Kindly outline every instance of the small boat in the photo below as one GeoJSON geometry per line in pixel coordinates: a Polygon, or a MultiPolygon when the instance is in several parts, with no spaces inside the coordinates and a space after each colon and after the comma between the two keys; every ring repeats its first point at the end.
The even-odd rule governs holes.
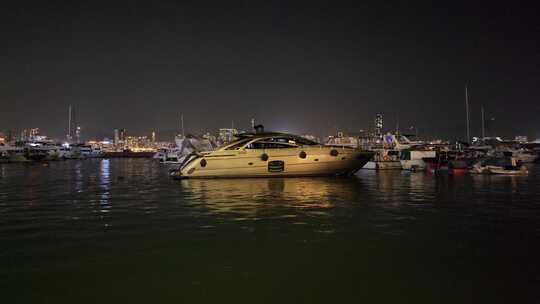
{"type": "Polygon", "coordinates": [[[480,174],[512,175],[527,175],[528,173],[527,167],[523,165],[514,158],[512,157],[507,157],[505,158],[489,158],[483,159],[479,161],[473,165],[470,171],[471,173],[480,174]]]}
{"type": "Polygon", "coordinates": [[[401,152],[400,159],[401,165],[404,170],[417,171],[425,170],[426,164],[423,159],[426,158],[436,157],[436,151],[432,150],[422,150],[410,149],[406,149],[401,152]]]}
{"type": "Polygon", "coordinates": [[[237,140],[223,146],[214,151],[200,152],[194,152],[188,155],[178,170],[171,171],[171,176],[177,178],[220,178],[243,177],[282,177],[303,176],[352,175],[366,164],[373,155],[373,152],[341,146],[326,146],[298,136],[284,133],[267,132],[261,131],[254,133],[237,134],[237,140]]]}
{"type": "Polygon", "coordinates": [[[392,149],[375,149],[373,158],[367,162],[363,169],[378,170],[402,170],[402,164],[400,160],[400,151],[392,149]]]}
{"type": "Polygon", "coordinates": [[[462,175],[468,173],[469,169],[469,165],[465,159],[456,159],[452,160],[448,160],[448,173],[454,175],[462,175]]]}
{"type": "Polygon", "coordinates": [[[472,162],[476,160],[476,158],[472,158],[467,155],[464,151],[454,150],[441,150],[436,152],[436,156],[432,157],[422,158],[426,164],[426,171],[429,173],[444,173],[458,175],[467,173],[472,162]]]}

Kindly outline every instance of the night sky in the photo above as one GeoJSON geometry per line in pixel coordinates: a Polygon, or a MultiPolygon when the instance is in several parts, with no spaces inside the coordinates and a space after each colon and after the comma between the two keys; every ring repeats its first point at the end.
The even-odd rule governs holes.
{"type": "Polygon", "coordinates": [[[416,125],[421,136],[465,137],[464,86],[469,83],[473,135],[480,134],[480,105],[485,105],[486,118],[494,117],[487,130],[502,136],[525,135],[540,138],[540,9],[508,1],[499,5],[489,2],[480,4],[451,2],[431,4],[403,1],[387,5],[384,1],[328,2],[254,1],[184,2],[132,1],[116,5],[111,2],[64,3],[51,1],[32,2],[12,1],[9,7],[0,7],[1,38],[0,59],[0,130],[39,127],[47,134],[60,137],[66,133],[68,104],[74,105],[77,120],[83,128],[83,138],[111,136],[114,128],[126,128],[130,134],[147,134],[154,129],[160,131],[179,129],[179,114],[184,113],[186,130],[194,133],[232,126],[247,129],[253,116],[268,129],[299,133],[328,134],[340,130],[352,132],[372,127],[375,113],[384,113],[385,127],[395,129],[397,116],[402,130],[416,125]]]}

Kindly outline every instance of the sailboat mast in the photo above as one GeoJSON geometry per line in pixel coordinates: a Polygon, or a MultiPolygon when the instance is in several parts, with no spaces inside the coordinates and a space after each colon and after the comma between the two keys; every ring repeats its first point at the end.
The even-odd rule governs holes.
{"type": "Polygon", "coordinates": [[[466,116],[467,138],[467,142],[470,143],[470,126],[469,107],[469,98],[468,89],[468,85],[466,85],[465,88],[465,93],[466,111],[466,116]]]}
{"type": "Polygon", "coordinates": [[[485,138],[485,125],[484,108],[482,104],[481,111],[481,115],[482,131],[482,138],[485,138]]]}
{"type": "Polygon", "coordinates": [[[68,128],[67,139],[70,140],[71,138],[71,125],[72,113],[72,109],[71,105],[69,105],[68,110],[68,128]]]}

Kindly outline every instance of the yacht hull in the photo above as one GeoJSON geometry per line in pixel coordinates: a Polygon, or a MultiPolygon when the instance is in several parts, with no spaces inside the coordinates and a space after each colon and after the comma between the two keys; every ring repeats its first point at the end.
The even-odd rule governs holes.
{"type": "Polygon", "coordinates": [[[189,159],[174,176],[178,178],[229,178],[252,177],[286,177],[309,176],[352,175],[366,164],[374,153],[353,149],[320,146],[318,147],[300,147],[296,149],[278,149],[231,151],[216,151],[189,159]]]}

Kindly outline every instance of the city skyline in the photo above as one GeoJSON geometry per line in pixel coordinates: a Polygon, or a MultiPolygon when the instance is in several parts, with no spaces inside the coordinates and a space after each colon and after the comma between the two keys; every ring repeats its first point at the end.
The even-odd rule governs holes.
{"type": "Polygon", "coordinates": [[[385,116],[385,129],[394,129],[398,122],[404,129],[414,125],[422,136],[466,139],[465,84],[469,87],[472,136],[481,134],[480,111],[483,105],[488,120],[494,116],[492,135],[540,137],[540,124],[535,115],[540,111],[539,54],[537,7],[470,4],[458,2],[437,5],[366,3],[344,6],[324,2],[301,4],[279,2],[257,5],[249,3],[220,3],[203,7],[192,4],[162,3],[122,5],[94,3],[57,5],[43,4],[11,4],[0,13],[7,26],[3,28],[8,45],[0,51],[2,65],[0,99],[2,111],[0,130],[38,127],[59,138],[66,132],[68,106],[73,105],[84,137],[111,137],[111,129],[125,128],[138,134],[150,130],[179,130],[180,114],[184,114],[186,130],[192,133],[215,130],[235,124],[240,129],[248,129],[253,116],[269,130],[322,134],[338,131],[352,132],[371,127],[376,114],[381,113],[385,116]]]}

